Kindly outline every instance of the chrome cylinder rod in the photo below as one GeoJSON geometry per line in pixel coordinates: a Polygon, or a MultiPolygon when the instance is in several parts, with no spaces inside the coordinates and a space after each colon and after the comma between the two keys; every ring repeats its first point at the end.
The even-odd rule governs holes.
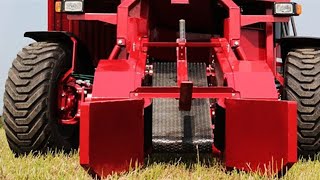
{"type": "Polygon", "coordinates": [[[185,20],[181,19],[180,21],[179,19],[179,30],[180,36],[179,41],[182,42],[186,42],[186,33],[185,20]]]}

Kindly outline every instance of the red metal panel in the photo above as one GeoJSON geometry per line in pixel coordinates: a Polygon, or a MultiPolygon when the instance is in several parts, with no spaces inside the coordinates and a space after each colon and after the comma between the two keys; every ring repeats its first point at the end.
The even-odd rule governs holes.
{"type": "MultiPolygon", "coordinates": [[[[274,24],[269,22],[267,23],[266,24],[266,31],[265,29],[266,37],[266,58],[267,63],[269,66],[271,70],[275,75],[276,73],[276,55],[274,49],[274,24]]],[[[271,9],[267,9],[267,14],[272,14],[273,12],[273,10],[271,9]]]]}
{"type": "Polygon", "coordinates": [[[235,55],[231,49],[230,45],[225,38],[212,38],[211,41],[213,43],[219,42],[220,43],[220,47],[215,47],[213,52],[215,55],[221,67],[222,71],[225,75],[228,73],[232,73],[233,71],[233,67],[239,63],[235,55]]]}
{"type": "Polygon", "coordinates": [[[241,18],[241,26],[244,26],[261,22],[287,22],[289,21],[289,17],[276,17],[272,15],[242,15],[241,18]]]}
{"type": "Polygon", "coordinates": [[[214,52],[217,58],[218,62],[226,80],[227,80],[228,86],[233,88],[240,93],[242,98],[268,98],[277,99],[278,97],[274,80],[274,76],[272,72],[265,61],[238,61],[236,58],[234,53],[230,50],[230,46],[225,39],[212,39],[211,42],[220,41],[221,47],[214,48],[214,52]]]}
{"type": "Polygon", "coordinates": [[[128,42],[127,46],[127,50],[130,51],[131,54],[134,53],[139,50],[142,37],[145,38],[149,37],[148,36],[148,27],[147,20],[142,18],[129,18],[128,33],[128,37],[127,42],[128,42]],[[133,45],[134,44],[136,45],[133,45]]]}
{"type": "Polygon", "coordinates": [[[233,45],[234,47],[234,42],[240,40],[241,21],[241,14],[239,6],[232,0],[220,0],[221,3],[228,9],[229,13],[229,18],[225,20],[224,25],[225,25],[224,29],[224,33],[226,39],[227,38],[232,47],[233,45]]]}
{"type": "Polygon", "coordinates": [[[233,167],[247,171],[260,171],[263,173],[277,173],[286,166],[290,166],[297,161],[297,127],[296,114],[297,106],[295,102],[274,101],[252,100],[242,100],[228,99],[226,102],[226,148],[225,155],[227,167],[233,167]]]}
{"type": "Polygon", "coordinates": [[[67,18],[67,14],[62,14],[61,17],[61,31],[70,31],[69,28],[69,22],[67,18]]]}
{"type": "Polygon", "coordinates": [[[269,68],[266,62],[262,61],[240,61],[238,66],[234,66],[234,89],[240,92],[241,98],[248,98],[253,99],[251,98],[266,99],[278,99],[278,95],[275,83],[273,74],[269,68]]]}
{"type": "Polygon", "coordinates": [[[124,38],[126,40],[128,38],[128,34],[129,12],[130,5],[131,7],[136,0],[123,0],[119,6],[118,7],[118,17],[117,22],[118,20],[117,34],[117,38],[124,38]]]}
{"type": "Polygon", "coordinates": [[[189,4],[189,0],[171,0],[171,4],[189,4]]]}
{"type": "Polygon", "coordinates": [[[144,103],[143,100],[112,100],[108,101],[100,101],[84,103],[81,106],[80,137],[80,164],[86,168],[89,168],[100,176],[106,176],[114,172],[120,172],[129,170],[129,168],[134,168],[137,163],[142,164],[144,157],[144,128],[143,107],[144,103]]]}
{"type": "Polygon", "coordinates": [[[188,70],[187,55],[187,50],[183,43],[179,43],[179,47],[177,47],[177,80],[178,86],[180,86],[182,81],[188,81],[188,70]]]}
{"type": "Polygon", "coordinates": [[[80,159],[80,164],[84,166],[88,166],[85,168],[89,168],[89,145],[89,136],[90,130],[89,132],[90,125],[89,127],[90,121],[90,108],[89,103],[82,103],[80,109],[81,107],[81,113],[80,120],[81,118],[80,129],[80,153],[79,151],[80,159]]]}
{"type": "Polygon", "coordinates": [[[247,58],[247,59],[244,60],[247,60],[251,61],[264,60],[265,62],[266,58],[265,42],[266,44],[265,35],[265,31],[258,29],[242,28],[241,33],[241,46],[246,54],[247,58]]]}
{"type": "Polygon", "coordinates": [[[54,18],[55,20],[54,16],[55,4],[55,0],[49,0],[47,1],[48,5],[48,31],[53,31],[54,29],[54,18]]]}
{"type": "MultiPolygon", "coordinates": [[[[96,69],[94,82],[93,87],[93,97],[120,98],[129,98],[130,92],[135,90],[135,79],[136,77],[135,64],[132,64],[131,61],[125,60],[101,60],[97,68],[96,69]]],[[[141,84],[141,79],[136,82],[141,84]]]]}

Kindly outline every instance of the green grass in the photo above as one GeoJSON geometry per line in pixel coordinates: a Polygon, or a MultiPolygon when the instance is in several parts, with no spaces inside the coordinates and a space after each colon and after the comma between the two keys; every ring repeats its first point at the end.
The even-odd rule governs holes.
{"type": "MultiPolygon", "coordinates": [[[[59,153],[56,155],[49,154],[45,156],[38,156],[34,157],[30,155],[25,157],[15,158],[8,147],[3,129],[0,129],[0,179],[12,180],[21,179],[68,179],[72,180],[77,179],[92,179],[87,173],[79,164],[78,154],[63,155],[63,153],[59,153]]],[[[214,159],[210,166],[201,165],[198,163],[187,165],[178,161],[170,164],[164,163],[149,163],[146,167],[137,169],[123,174],[110,176],[108,179],[185,179],[262,179],[270,179],[270,177],[260,176],[257,174],[232,171],[233,172],[226,172],[220,162],[214,159]]],[[[320,163],[319,159],[315,161],[304,160],[294,165],[283,178],[288,180],[295,179],[303,179],[320,180],[320,163]]]]}

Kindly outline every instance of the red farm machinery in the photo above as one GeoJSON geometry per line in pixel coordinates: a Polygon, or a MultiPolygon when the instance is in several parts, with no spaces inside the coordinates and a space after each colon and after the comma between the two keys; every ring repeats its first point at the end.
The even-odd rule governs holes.
{"type": "Polygon", "coordinates": [[[7,78],[4,100],[4,123],[8,142],[11,149],[17,155],[33,152],[45,152],[52,149],[68,151],[80,148],[80,164],[101,176],[128,170],[138,162],[141,166],[148,154],[157,153],[175,154],[192,153],[221,153],[227,167],[248,171],[265,171],[271,168],[273,172],[278,172],[295,163],[299,156],[313,156],[320,151],[320,38],[298,37],[293,17],[301,14],[301,6],[288,0],[61,0],[48,0],[48,31],[38,32],[26,32],[25,36],[37,41],[21,49],[14,61],[7,78]]]}

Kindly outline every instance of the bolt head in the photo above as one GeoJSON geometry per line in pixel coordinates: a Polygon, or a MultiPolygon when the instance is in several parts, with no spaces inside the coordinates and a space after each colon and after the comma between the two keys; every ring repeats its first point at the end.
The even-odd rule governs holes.
{"type": "Polygon", "coordinates": [[[122,39],[118,39],[117,44],[120,45],[124,45],[124,40],[122,39]]]}

